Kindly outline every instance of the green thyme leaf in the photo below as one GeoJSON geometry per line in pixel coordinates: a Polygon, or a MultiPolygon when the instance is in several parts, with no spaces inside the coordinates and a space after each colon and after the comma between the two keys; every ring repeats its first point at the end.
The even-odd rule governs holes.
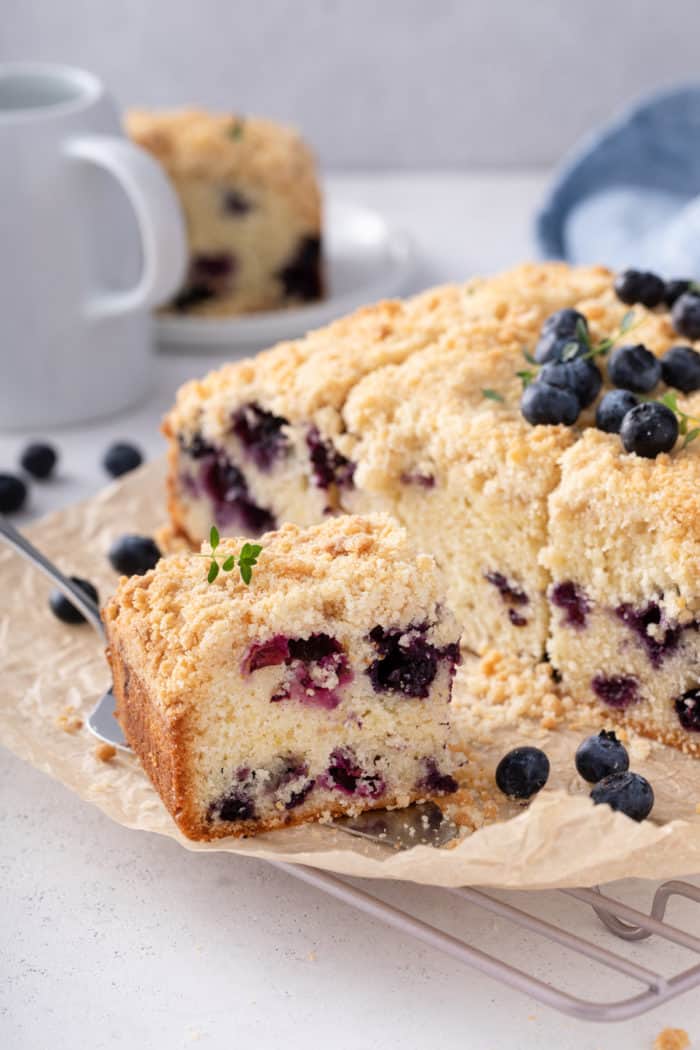
{"type": "Polygon", "coordinates": [[[250,584],[252,577],[252,565],[247,562],[240,562],[239,567],[240,575],[242,580],[247,586],[250,584]]]}
{"type": "Polygon", "coordinates": [[[219,565],[216,561],[212,561],[210,565],[207,579],[210,584],[214,582],[217,577],[219,573],[219,565]]]}
{"type": "Polygon", "coordinates": [[[533,355],[528,349],[527,347],[523,347],[523,355],[528,363],[533,364],[537,364],[536,358],[533,355]]]}
{"type": "Polygon", "coordinates": [[[230,572],[234,568],[236,563],[235,556],[231,555],[225,560],[221,566],[221,570],[225,572],[230,572]]]}
{"type": "Polygon", "coordinates": [[[678,415],[682,414],[679,409],[677,401],[677,395],[670,391],[668,391],[658,400],[676,414],[678,415]]]}
{"type": "Polygon", "coordinates": [[[212,525],[210,532],[210,544],[212,551],[215,551],[219,544],[220,540],[219,532],[216,526],[212,525]]]}
{"type": "Polygon", "coordinates": [[[516,372],[517,377],[521,380],[524,390],[537,378],[537,373],[531,370],[521,370],[516,372]]]}
{"type": "Polygon", "coordinates": [[[681,449],[684,449],[694,441],[700,436],[700,427],[695,427],[686,433],[681,449]]]}
{"type": "Polygon", "coordinates": [[[493,389],[489,388],[483,388],[482,393],[483,397],[497,402],[504,402],[505,398],[497,391],[493,389]]]}
{"type": "Polygon", "coordinates": [[[635,314],[633,309],[629,309],[623,317],[619,330],[619,336],[623,335],[631,329],[635,323],[635,314]]]}
{"type": "Polygon", "coordinates": [[[580,350],[580,344],[576,341],[569,341],[563,346],[561,353],[561,362],[567,362],[572,360],[576,357],[580,350]]]}
{"type": "Polygon", "coordinates": [[[590,336],[587,326],[580,318],[576,323],[575,330],[576,339],[585,345],[589,349],[593,348],[592,347],[590,336]]]}
{"type": "Polygon", "coordinates": [[[242,120],[238,119],[230,127],[228,131],[228,136],[234,140],[239,140],[243,137],[244,129],[244,125],[242,120]]]}

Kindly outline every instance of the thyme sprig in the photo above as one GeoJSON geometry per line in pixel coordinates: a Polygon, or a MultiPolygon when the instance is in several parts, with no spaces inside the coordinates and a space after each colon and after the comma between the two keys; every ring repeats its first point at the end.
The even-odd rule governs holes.
{"type": "Polygon", "coordinates": [[[216,551],[220,542],[220,536],[217,527],[212,525],[209,539],[211,550],[210,554],[204,553],[197,555],[209,559],[207,579],[210,584],[216,580],[220,572],[231,572],[237,565],[242,580],[247,586],[251,583],[253,567],[257,564],[258,558],[263,548],[259,544],[244,543],[237,558],[232,554],[221,560],[223,555],[217,555],[216,551]]]}
{"type": "Polygon", "coordinates": [[[677,417],[679,421],[679,433],[684,439],[681,446],[681,451],[687,447],[700,436],[700,425],[689,427],[690,423],[700,424],[700,419],[689,414],[683,411],[678,404],[678,395],[671,391],[668,391],[657,400],[672,411],[677,417]]]}

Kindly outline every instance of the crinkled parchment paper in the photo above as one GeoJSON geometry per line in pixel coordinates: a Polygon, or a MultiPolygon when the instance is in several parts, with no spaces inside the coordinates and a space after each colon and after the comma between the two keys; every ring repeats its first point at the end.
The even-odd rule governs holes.
{"type": "MultiPolygon", "coordinates": [[[[57,621],[46,608],[49,585],[39,572],[9,550],[0,549],[0,744],[65,784],[123,826],[173,837],[189,850],[227,851],[270,860],[302,863],[351,875],[400,879],[446,886],[466,884],[524,888],[588,885],[628,876],[664,878],[700,872],[700,763],[659,745],[629,738],[633,768],[650,777],[658,797],[652,820],[637,824],[603,806],[594,807],[573,768],[574,749],[587,730],[580,717],[574,729],[561,722],[561,706],[541,678],[519,686],[502,659],[466,662],[458,677],[454,705],[456,745],[464,745],[470,759],[456,808],[466,834],[454,847],[439,850],[421,846],[402,853],[358,840],[332,827],[316,825],[270,833],[246,840],[220,840],[213,844],[189,842],[179,833],[133,755],[119,753],[107,762],[97,757],[97,742],[81,722],[108,685],[109,675],[99,639],[89,626],[70,627],[57,621]],[[545,748],[553,764],[550,782],[528,808],[519,809],[501,800],[493,784],[493,769],[502,752],[528,740],[545,748]],[[534,719],[523,721],[522,711],[533,706],[522,699],[538,690],[549,699],[534,719]],[[496,707],[490,702],[485,681],[495,683],[496,707]]],[[[27,531],[34,541],[68,573],[86,576],[98,585],[103,602],[117,582],[104,554],[113,538],[126,531],[154,532],[164,520],[162,464],[155,462],[103,491],[97,498],[47,517],[27,531]]]]}

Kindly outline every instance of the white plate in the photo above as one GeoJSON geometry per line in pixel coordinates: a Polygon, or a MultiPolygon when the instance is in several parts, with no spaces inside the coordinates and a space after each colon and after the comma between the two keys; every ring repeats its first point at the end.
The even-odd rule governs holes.
{"type": "Polygon", "coordinates": [[[391,228],[379,213],[351,204],[328,202],[325,219],[325,254],[330,294],[323,300],[311,305],[232,318],[212,318],[177,316],[158,316],[155,320],[156,339],[164,347],[212,348],[219,347],[229,349],[267,346],[283,339],[292,338],[325,324],[362,305],[401,293],[413,268],[414,254],[412,242],[407,234],[391,228]]]}

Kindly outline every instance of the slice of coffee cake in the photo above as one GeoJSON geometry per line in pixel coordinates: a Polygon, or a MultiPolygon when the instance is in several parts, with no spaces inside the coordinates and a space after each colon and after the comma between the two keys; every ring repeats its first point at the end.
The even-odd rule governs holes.
{"type": "MultiPolygon", "coordinates": [[[[407,804],[412,800],[454,792],[457,758],[449,749],[449,704],[453,674],[459,658],[459,629],[444,605],[433,558],[415,554],[403,530],[383,515],[368,517],[345,516],[305,530],[289,524],[261,538],[262,549],[249,588],[231,572],[208,582],[206,558],[196,554],[173,555],[144,576],[124,579],[104,612],[119,720],[129,741],[181,830],[190,837],[202,839],[254,833],[334,814],[407,804]]],[[[216,550],[222,560],[240,551],[242,541],[226,540],[216,550]]]]}
{"type": "Polygon", "coordinates": [[[133,112],[127,115],[127,132],[161,163],[177,191],[185,215],[190,251],[190,265],[186,283],[168,308],[178,313],[222,316],[279,308],[319,299],[323,295],[321,197],[313,154],[294,129],[263,119],[185,110],[158,112],[133,112]]]}

